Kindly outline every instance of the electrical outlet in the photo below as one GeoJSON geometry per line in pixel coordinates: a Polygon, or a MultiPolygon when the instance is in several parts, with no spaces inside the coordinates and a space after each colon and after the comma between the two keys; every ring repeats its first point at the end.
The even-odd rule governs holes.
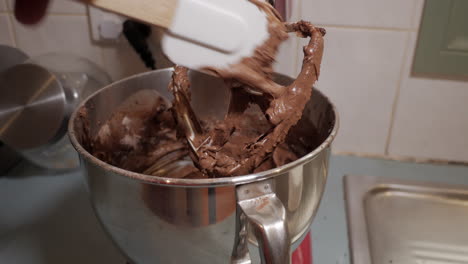
{"type": "Polygon", "coordinates": [[[123,26],[122,25],[126,18],[122,16],[113,13],[107,12],[97,8],[90,6],[88,6],[89,21],[91,30],[91,36],[94,42],[118,42],[119,38],[122,33],[123,26]]]}

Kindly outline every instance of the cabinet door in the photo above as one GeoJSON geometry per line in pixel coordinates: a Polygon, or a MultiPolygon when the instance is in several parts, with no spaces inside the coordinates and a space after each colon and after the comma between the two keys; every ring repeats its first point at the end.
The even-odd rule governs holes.
{"type": "Polygon", "coordinates": [[[458,76],[468,76],[468,0],[426,0],[419,36],[418,44],[415,55],[413,67],[414,74],[428,74],[458,76]]]}

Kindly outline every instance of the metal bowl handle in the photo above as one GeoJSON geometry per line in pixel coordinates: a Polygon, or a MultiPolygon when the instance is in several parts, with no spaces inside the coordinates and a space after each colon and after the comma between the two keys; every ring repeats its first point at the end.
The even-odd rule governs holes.
{"type": "Polygon", "coordinates": [[[259,245],[260,255],[262,264],[291,264],[291,250],[289,234],[286,219],[286,211],[282,203],[273,191],[272,184],[272,180],[265,181],[238,186],[236,190],[237,194],[237,206],[236,239],[231,261],[232,264],[246,264],[251,263],[247,245],[247,222],[252,228],[259,245]]]}

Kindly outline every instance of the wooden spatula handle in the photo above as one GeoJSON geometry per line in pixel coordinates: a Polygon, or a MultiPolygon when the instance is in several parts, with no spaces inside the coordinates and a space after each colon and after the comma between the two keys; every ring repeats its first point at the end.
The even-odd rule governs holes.
{"type": "Polygon", "coordinates": [[[144,22],[166,28],[170,27],[177,5],[177,0],[79,0],[82,2],[105,10],[123,15],[139,21],[144,22]]]}

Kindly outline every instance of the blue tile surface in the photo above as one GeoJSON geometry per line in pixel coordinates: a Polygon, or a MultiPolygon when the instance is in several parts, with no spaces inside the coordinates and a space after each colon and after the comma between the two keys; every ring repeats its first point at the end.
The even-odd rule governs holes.
{"type": "MultiPolygon", "coordinates": [[[[0,177],[0,263],[31,264],[29,263],[48,264],[108,263],[125,264],[124,258],[117,250],[103,232],[91,209],[80,172],[59,173],[41,170],[26,164],[19,167],[6,176],[0,177]]],[[[468,166],[418,164],[345,156],[333,156],[327,185],[321,206],[312,227],[314,263],[320,264],[349,263],[349,255],[346,222],[344,207],[342,179],[343,175],[363,175],[468,185],[468,166]]]]}

